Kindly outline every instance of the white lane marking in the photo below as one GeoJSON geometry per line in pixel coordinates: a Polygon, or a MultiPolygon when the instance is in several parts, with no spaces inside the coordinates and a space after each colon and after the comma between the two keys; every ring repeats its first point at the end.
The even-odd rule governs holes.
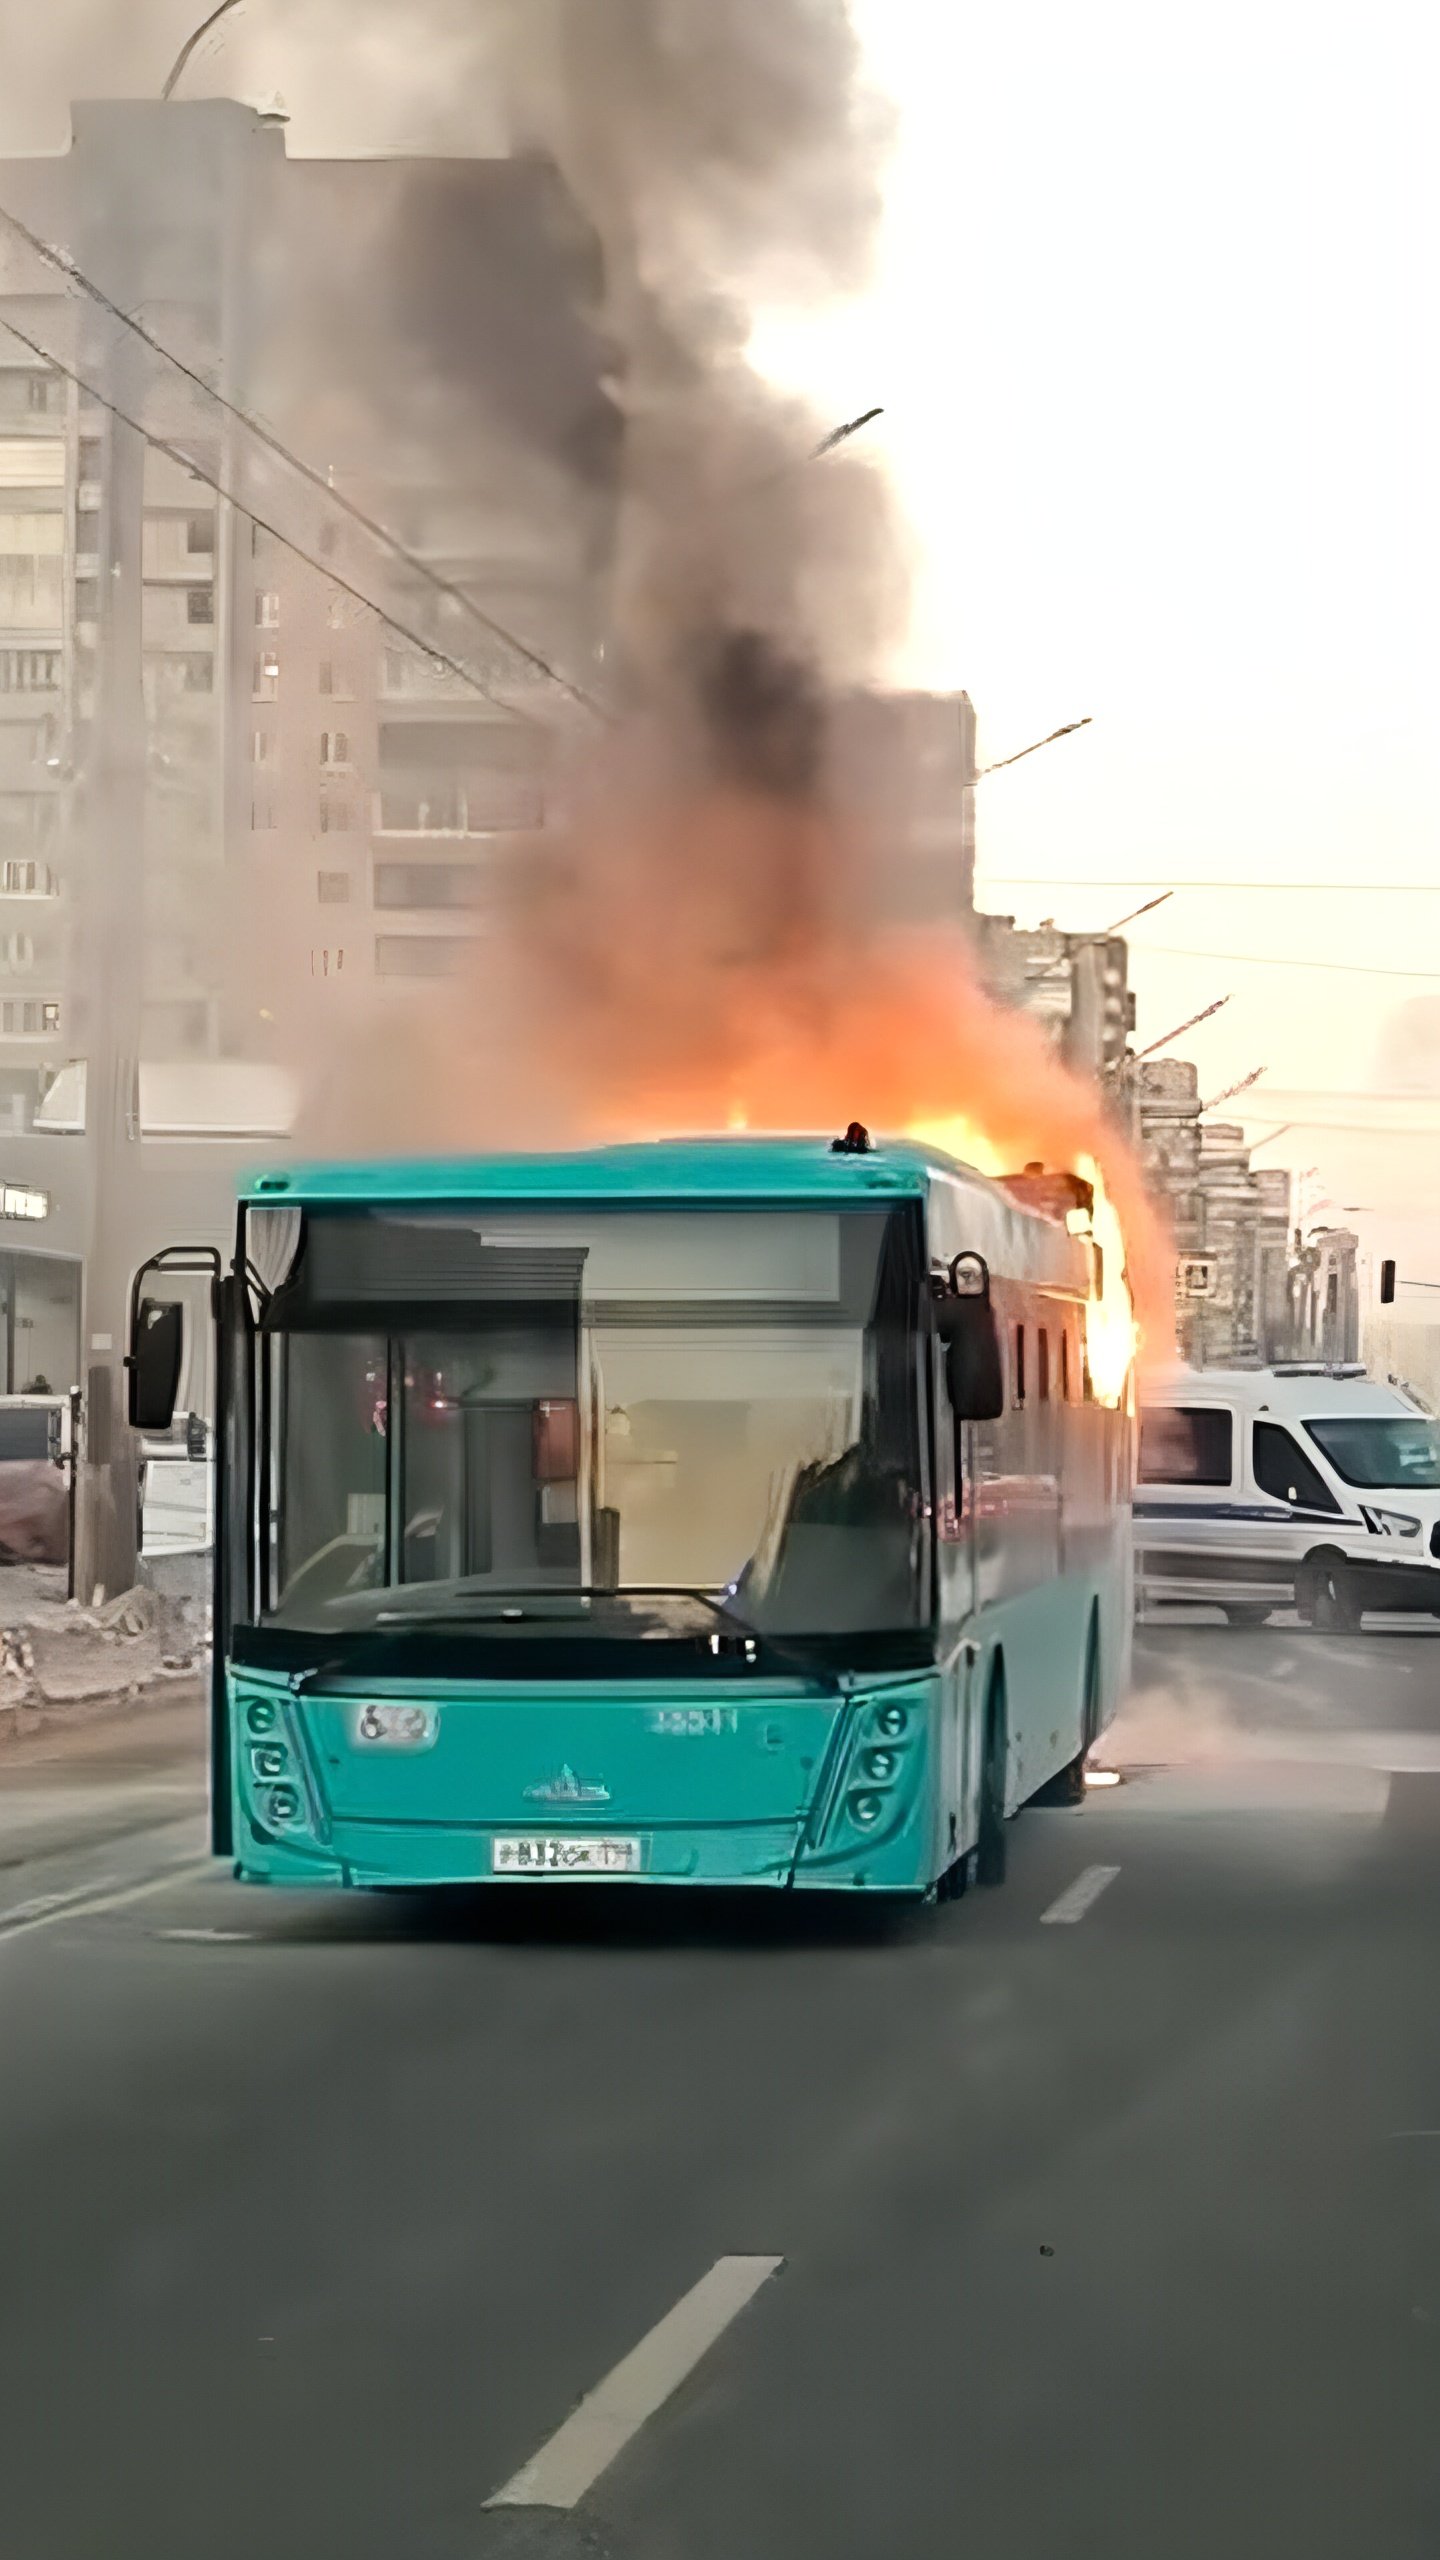
{"type": "Polygon", "coordinates": [[[256,1932],[210,1927],[176,1927],[157,1931],[156,1937],[166,1942],[207,1943],[254,1943],[256,1932]]]}
{"type": "Polygon", "coordinates": [[[1120,1871],[1117,1865],[1096,1864],[1085,1868],[1041,1915],[1042,1924],[1077,1924],[1120,1871]]]}
{"type": "Polygon", "coordinates": [[[208,1860],[174,1866],[161,1874],[115,1892],[101,1895],[89,1893],[83,1898],[68,1899],[55,1907],[0,1928],[0,1946],[35,1931],[59,1925],[64,1922],[117,1910],[175,1885],[213,1871],[213,1861],[208,1860]]]}
{"type": "Polygon", "coordinates": [[[57,1909],[110,1887],[117,1881],[111,1874],[90,1880],[85,1886],[62,1891],[37,1894],[0,1912],[0,1933],[14,1924],[57,1909]]]}
{"type": "Polygon", "coordinates": [[[653,2416],[783,2261],[778,2256],[725,2256],[714,2265],[581,2402],[536,2454],[485,2502],[488,2508],[529,2505],[571,2510],[648,2419],[653,2416]]]}

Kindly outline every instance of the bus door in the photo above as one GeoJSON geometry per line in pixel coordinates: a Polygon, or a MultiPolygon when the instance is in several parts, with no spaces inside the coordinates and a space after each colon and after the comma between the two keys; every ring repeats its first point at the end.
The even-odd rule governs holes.
{"type": "Polygon", "coordinates": [[[978,1779],[979,1745],[974,1729],[979,1702],[970,1695],[977,1676],[969,1634],[976,1610],[976,1503],[975,1498],[976,1426],[955,1421],[946,1387],[943,1347],[937,1337],[931,1344],[931,1408],[934,1418],[933,1494],[940,1660],[943,1682],[938,1779],[942,1811],[958,1828],[947,1846],[956,1848],[962,1827],[969,1837],[968,1811],[978,1779]]]}

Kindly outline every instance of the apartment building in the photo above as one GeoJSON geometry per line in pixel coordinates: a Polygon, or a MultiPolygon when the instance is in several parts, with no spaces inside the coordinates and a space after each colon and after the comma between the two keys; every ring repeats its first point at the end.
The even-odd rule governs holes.
{"type": "Polygon", "coordinates": [[[575,278],[589,253],[549,171],[537,164],[291,161],[282,121],[214,101],[77,105],[67,154],[0,163],[0,206],[61,251],[201,378],[188,380],[10,231],[1,228],[0,368],[0,1390],[27,1383],[27,1333],[43,1323],[50,1382],[78,1376],[82,1265],[96,1253],[96,1116],[86,1111],[92,1054],[124,1093],[124,1179],[111,1187],[104,1253],[127,1269],[167,1236],[217,1242],[228,1229],[238,1161],[282,1144],[290,1112],[281,1069],[296,1007],[323,1033],[327,984],[412,985],[447,968],[547,815],[572,697],[533,661],[548,658],[584,693],[598,670],[615,437],[575,278]],[[319,473],[318,487],[249,435],[205,387],[270,423],[319,473]],[[394,534],[408,559],[354,522],[346,498],[394,534]],[[69,1372],[54,1337],[57,1294],[69,1310],[69,1372]],[[542,409],[525,415],[539,358],[542,409]],[[144,426],[143,451],[114,409],[144,426]]]}

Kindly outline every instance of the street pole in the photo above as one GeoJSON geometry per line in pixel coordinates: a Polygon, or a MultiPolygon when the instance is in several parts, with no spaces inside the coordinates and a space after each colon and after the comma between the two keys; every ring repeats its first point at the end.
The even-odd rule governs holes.
{"type": "MultiPolygon", "coordinates": [[[[84,1435],[77,1482],[75,1592],[82,1603],[124,1592],[137,1581],[138,1452],[127,1422],[124,1372],[130,1269],[128,1208],[140,1173],[137,1122],[143,932],[146,723],[143,681],[143,556],[145,445],[142,435],[112,415],[101,513],[94,712],[78,789],[85,858],[77,976],[80,1047],[85,1060],[86,1239],[82,1297],[84,1435]]],[[[107,165],[88,169],[86,196],[95,217],[95,247],[108,288],[127,306],[143,298],[133,208],[146,190],[128,185],[112,154],[99,152],[107,165]]],[[[130,417],[141,416],[145,388],[138,347],[124,334],[103,341],[85,370],[130,417]]]]}

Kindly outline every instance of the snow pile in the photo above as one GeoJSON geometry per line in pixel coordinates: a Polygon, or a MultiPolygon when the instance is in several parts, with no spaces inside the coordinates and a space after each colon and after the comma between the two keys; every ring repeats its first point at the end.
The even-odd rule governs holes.
{"type": "Polygon", "coordinates": [[[63,1705],[134,1696],[165,1681],[194,1678],[203,1666],[209,1635],[204,1601],[190,1594],[171,1596],[140,1586],[97,1608],[28,1596],[6,1623],[0,1615],[0,1707],[63,1705]]]}

